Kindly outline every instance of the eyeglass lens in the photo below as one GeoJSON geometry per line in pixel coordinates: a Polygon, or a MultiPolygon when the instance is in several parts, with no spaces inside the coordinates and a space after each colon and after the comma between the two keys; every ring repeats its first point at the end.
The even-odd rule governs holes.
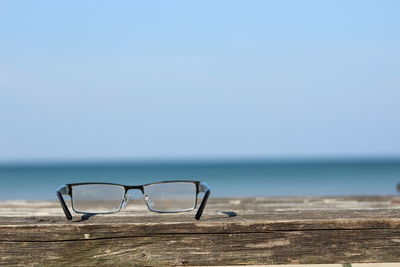
{"type": "Polygon", "coordinates": [[[196,184],[188,182],[173,182],[169,183],[157,183],[144,186],[144,199],[151,210],[161,212],[175,212],[191,210],[195,208],[196,202],[196,184]]]}
{"type": "Polygon", "coordinates": [[[114,185],[92,184],[86,185],[77,185],[72,188],[72,203],[74,210],[78,212],[95,213],[106,213],[117,212],[120,208],[122,204],[125,194],[125,190],[123,186],[114,185]]]}

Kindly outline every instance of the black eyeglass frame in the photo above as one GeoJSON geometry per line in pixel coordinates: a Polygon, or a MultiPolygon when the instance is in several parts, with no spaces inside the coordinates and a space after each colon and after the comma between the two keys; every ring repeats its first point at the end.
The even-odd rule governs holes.
{"type": "Polygon", "coordinates": [[[96,182],[76,183],[70,184],[66,184],[60,187],[57,191],[57,196],[67,219],[72,221],[72,216],[70,211],[64,199],[63,195],[67,195],[71,197],[72,208],[76,213],[91,214],[111,214],[120,211],[123,205],[123,200],[118,210],[116,211],[104,213],[92,213],[76,211],[73,204],[72,188],[75,186],[84,185],[108,185],[121,186],[125,189],[124,196],[125,197],[128,191],[132,189],[136,189],[141,191],[143,195],[145,195],[144,188],[146,186],[157,184],[183,182],[196,184],[196,195],[195,204],[193,208],[187,210],[181,211],[157,211],[152,209],[148,206],[147,202],[145,202],[149,209],[151,211],[159,213],[173,213],[189,211],[196,209],[198,201],[198,197],[199,193],[206,193],[203,197],[202,201],[196,213],[195,218],[196,220],[200,220],[207,202],[209,196],[211,192],[206,183],[201,181],[183,180],[169,180],[171,181],[166,181],[151,183],[140,185],[125,185],[113,183],[96,182]]]}

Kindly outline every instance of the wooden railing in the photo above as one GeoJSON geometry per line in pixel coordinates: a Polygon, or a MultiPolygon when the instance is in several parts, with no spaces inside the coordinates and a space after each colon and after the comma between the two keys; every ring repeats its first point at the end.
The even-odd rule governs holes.
{"type": "Polygon", "coordinates": [[[16,265],[27,266],[89,266],[98,265],[121,266],[229,265],[246,264],[258,264],[355,263],[400,262],[400,197],[368,197],[294,198],[210,199],[202,219],[198,222],[193,218],[195,213],[167,214],[152,213],[139,201],[130,202],[123,211],[113,215],[89,216],[74,214],[74,221],[67,221],[58,202],[48,202],[40,201],[32,202],[20,201],[0,202],[0,266],[16,265]]]}

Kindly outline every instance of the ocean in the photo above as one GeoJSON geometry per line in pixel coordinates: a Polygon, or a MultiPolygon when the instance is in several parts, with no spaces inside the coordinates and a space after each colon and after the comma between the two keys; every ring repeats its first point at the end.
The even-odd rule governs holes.
{"type": "Polygon", "coordinates": [[[275,196],[329,196],[352,195],[397,195],[396,186],[400,181],[400,159],[398,160],[375,160],[277,161],[225,161],[173,162],[105,162],[92,163],[4,164],[0,165],[0,200],[55,200],[57,187],[67,183],[84,182],[108,182],[135,185],[158,181],[180,179],[205,181],[211,189],[213,197],[252,197],[275,196]]]}

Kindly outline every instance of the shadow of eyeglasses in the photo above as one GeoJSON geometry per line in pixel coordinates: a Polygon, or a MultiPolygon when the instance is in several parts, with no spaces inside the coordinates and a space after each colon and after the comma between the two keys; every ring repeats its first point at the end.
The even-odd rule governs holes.
{"type": "MultiPolygon", "coordinates": [[[[222,211],[218,213],[220,214],[219,215],[223,214],[227,216],[214,216],[203,219],[205,220],[212,220],[224,218],[229,218],[238,216],[239,215],[235,212],[231,211],[222,211]]],[[[87,221],[88,220],[92,217],[96,216],[96,214],[83,214],[79,220],[73,220],[72,222],[76,223],[79,222],[87,221]]]]}
{"type": "Polygon", "coordinates": [[[75,220],[72,222],[82,222],[88,220],[92,217],[96,215],[97,214],[84,214],[84,216],[83,214],[79,220],[75,220]]]}

